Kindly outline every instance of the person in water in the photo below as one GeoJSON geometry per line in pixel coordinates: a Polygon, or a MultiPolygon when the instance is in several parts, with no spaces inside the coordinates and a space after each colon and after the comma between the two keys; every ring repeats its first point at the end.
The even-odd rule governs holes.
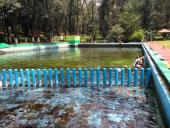
{"type": "Polygon", "coordinates": [[[133,65],[134,67],[139,69],[143,68],[144,62],[144,56],[140,57],[139,57],[134,61],[133,65]]]}

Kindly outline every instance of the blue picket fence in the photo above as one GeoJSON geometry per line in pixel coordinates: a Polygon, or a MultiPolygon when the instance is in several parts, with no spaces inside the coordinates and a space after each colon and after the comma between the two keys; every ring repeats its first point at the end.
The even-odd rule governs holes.
{"type": "Polygon", "coordinates": [[[67,68],[67,69],[60,68],[62,69],[36,69],[38,70],[32,69],[25,69],[27,70],[19,69],[21,70],[16,69],[12,70],[12,69],[7,70],[3,68],[0,72],[0,81],[2,81],[2,85],[5,86],[17,86],[15,87],[24,86],[30,87],[32,86],[37,87],[44,86],[42,87],[55,86],[70,87],[83,86],[87,87],[88,86],[102,86],[100,85],[107,86],[148,86],[151,76],[151,69],[149,68],[145,69],[143,68],[139,70],[137,68],[133,69],[129,68],[125,69],[126,68],[108,68],[110,69],[102,68],[104,69],[96,68],[89,68],[91,69],[86,68],[82,69],[83,68],[75,69],[76,68],[71,69],[67,68]]]}

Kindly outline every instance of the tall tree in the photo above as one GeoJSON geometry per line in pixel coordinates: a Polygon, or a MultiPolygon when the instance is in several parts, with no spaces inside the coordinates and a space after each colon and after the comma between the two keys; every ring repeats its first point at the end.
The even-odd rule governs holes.
{"type": "Polygon", "coordinates": [[[133,0],[128,0],[130,1],[126,1],[128,2],[124,5],[123,10],[121,13],[120,18],[120,22],[121,26],[124,30],[124,35],[126,39],[127,42],[135,30],[137,30],[140,28],[141,20],[141,15],[136,11],[135,11],[138,3],[136,2],[138,1],[134,2],[133,0]]]}
{"type": "Polygon", "coordinates": [[[99,29],[102,36],[102,37],[106,39],[107,34],[108,35],[110,28],[110,24],[109,13],[110,11],[109,0],[104,0],[101,2],[101,6],[99,8],[99,29]]]}
{"type": "MultiPolygon", "coordinates": [[[[15,33],[15,30],[17,24],[18,26],[17,14],[17,12],[18,14],[17,9],[20,8],[20,5],[17,0],[0,0],[0,13],[1,27],[3,30],[3,31],[7,37],[8,37],[9,37],[11,33],[15,33]]],[[[8,38],[8,43],[9,42],[10,42],[12,41],[8,38]]]]}
{"type": "Polygon", "coordinates": [[[69,25],[68,30],[70,34],[75,34],[76,32],[76,23],[75,25],[76,21],[76,12],[77,14],[76,5],[76,0],[70,0],[68,8],[68,23],[69,25]]]}

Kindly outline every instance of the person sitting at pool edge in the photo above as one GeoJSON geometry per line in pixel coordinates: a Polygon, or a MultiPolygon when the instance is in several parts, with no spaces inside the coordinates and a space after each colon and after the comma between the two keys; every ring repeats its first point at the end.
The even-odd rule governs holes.
{"type": "Polygon", "coordinates": [[[134,67],[139,69],[143,68],[144,60],[144,56],[140,57],[139,57],[134,61],[133,65],[134,67]]]}

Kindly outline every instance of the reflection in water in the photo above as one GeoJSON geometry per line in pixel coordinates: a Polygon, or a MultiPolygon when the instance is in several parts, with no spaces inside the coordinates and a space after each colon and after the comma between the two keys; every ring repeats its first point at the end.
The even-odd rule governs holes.
{"type": "Polygon", "coordinates": [[[133,65],[132,64],[134,60],[137,56],[142,54],[141,49],[133,48],[129,49],[111,48],[70,48],[62,49],[64,48],[60,49],[53,49],[41,51],[33,51],[17,53],[13,53],[9,54],[1,55],[0,62],[0,68],[6,68],[6,69],[10,68],[14,69],[15,68],[19,69],[22,68],[26,69],[27,68],[62,68],[60,67],[67,68],[92,67],[98,67],[96,66],[107,67],[119,66],[117,67],[126,66],[128,67],[133,65]]]}
{"type": "Polygon", "coordinates": [[[155,110],[157,110],[155,100],[149,95],[152,92],[143,88],[114,87],[86,88],[81,87],[77,88],[28,88],[10,88],[1,88],[0,101],[0,127],[5,127],[7,128],[11,126],[14,127],[40,127],[44,128],[61,127],[103,127],[103,128],[110,127],[156,127],[157,125],[156,114],[155,110]]]}

